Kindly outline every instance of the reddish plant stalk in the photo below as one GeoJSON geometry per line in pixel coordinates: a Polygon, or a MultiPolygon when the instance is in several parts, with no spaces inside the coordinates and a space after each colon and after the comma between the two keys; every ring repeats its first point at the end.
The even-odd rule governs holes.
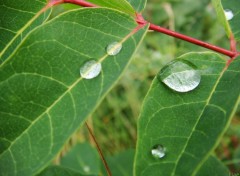
{"type": "Polygon", "coordinates": [[[228,56],[232,58],[234,58],[238,53],[235,51],[230,51],[220,47],[210,44],[194,38],[178,33],[162,27],[152,24],[151,23],[149,29],[163,33],[169,35],[173,37],[178,38],[183,40],[200,46],[217,52],[228,56]]]}
{"type": "Polygon", "coordinates": [[[89,133],[93,140],[97,148],[98,152],[105,167],[107,172],[108,176],[112,176],[110,169],[108,166],[108,165],[105,159],[101,149],[100,146],[99,146],[97,141],[92,131],[92,130],[87,123],[86,121],[85,124],[89,132],[89,133]]]}

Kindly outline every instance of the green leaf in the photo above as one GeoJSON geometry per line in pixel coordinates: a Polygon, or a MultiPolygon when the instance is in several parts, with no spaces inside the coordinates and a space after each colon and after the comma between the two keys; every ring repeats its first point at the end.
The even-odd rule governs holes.
{"type": "Polygon", "coordinates": [[[128,2],[129,1],[123,0],[106,0],[108,1],[104,0],[87,0],[87,1],[100,6],[101,7],[107,7],[116,9],[120,11],[124,12],[133,16],[135,16],[135,12],[133,8],[128,2]]]}
{"type": "MultiPolygon", "coordinates": [[[[48,167],[43,171],[39,174],[36,176],[87,176],[83,174],[81,174],[70,169],[59,166],[50,166],[48,167]]],[[[92,176],[94,175],[86,175],[88,176],[92,176]]]]}
{"type": "Polygon", "coordinates": [[[182,56],[178,59],[188,60],[198,67],[202,74],[201,83],[195,90],[187,93],[177,93],[170,89],[156,78],[155,78],[151,87],[145,99],[138,123],[138,135],[137,148],[135,162],[135,175],[140,176],[149,176],[158,174],[158,176],[164,175],[195,175],[199,169],[209,156],[218,143],[220,138],[226,129],[237,106],[240,92],[240,75],[239,71],[240,61],[240,57],[236,58],[227,68],[226,65],[227,61],[223,59],[218,55],[213,53],[191,53],[182,56]],[[151,154],[151,148],[157,144],[162,144],[166,149],[166,156],[161,159],[155,159],[151,154]]]}
{"type": "MultiPolygon", "coordinates": [[[[133,174],[133,165],[135,150],[131,149],[124,151],[112,156],[107,157],[107,162],[111,171],[112,175],[115,176],[132,176],[133,174]]],[[[104,170],[105,172],[105,167],[104,170]]]]}
{"type": "Polygon", "coordinates": [[[219,20],[224,27],[229,37],[233,34],[236,40],[240,40],[240,27],[239,29],[240,23],[240,1],[234,0],[212,0],[212,2],[214,6],[218,16],[219,20]],[[229,21],[227,20],[225,15],[224,10],[229,10],[233,13],[234,17],[230,20],[229,21]]]}
{"type": "Polygon", "coordinates": [[[77,172],[88,174],[93,174],[98,175],[100,170],[100,165],[101,161],[98,154],[97,150],[94,148],[88,143],[78,143],[61,159],[61,165],[64,167],[68,168],[77,172]]]}
{"type": "Polygon", "coordinates": [[[0,100],[0,124],[1,128],[0,137],[0,169],[3,175],[33,175],[46,166],[59,151],[64,144],[69,138],[83,123],[88,115],[93,111],[109,90],[118,79],[128,64],[132,56],[147,30],[147,25],[134,34],[132,32],[138,25],[132,17],[115,10],[100,8],[93,8],[89,9],[79,9],[70,11],[57,17],[33,31],[21,44],[17,51],[0,66],[0,89],[2,93],[0,100]],[[97,78],[89,80],[82,79],[79,74],[80,67],[88,60],[93,58],[102,63],[102,72],[97,78]],[[123,47],[119,54],[115,56],[108,56],[106,53],[106,46],[114,41],[123,42],[123,47]]]}
{"type": "Polygon", "coordinates": [[[229,175],[230,172],[229,171],[227,167],[223,165],[223,163],[219,161],[216,157],[212,156],[210,156],[202,166],[199,171],[196,175],[199,176],[208,176],[206,175],[215,176],[225,176],[229,175]]]}
{"type": "Polygon", "coordinates": [[[0,0],[0,63],[2,63],[16,48],[28,33],[36,27],[40,25],[45,22],[48,17],[50,13],[50,10],[44,11],[44,7],[46,6],[46,0],[30,0],[32,1],[26,0],[0,0]]]}
{"type": "Polygon", "coordinates": [[[147,1],[148,0],[128,0],[128,1],[133,7],[137,12],[142,12],[144,9],[146,5],[147,1]]]}

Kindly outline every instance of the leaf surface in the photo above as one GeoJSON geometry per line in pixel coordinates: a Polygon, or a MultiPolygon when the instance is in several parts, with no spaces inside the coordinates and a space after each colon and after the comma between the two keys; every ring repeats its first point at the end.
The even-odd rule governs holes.
{"type": "Polygon", "coordinates": [[[133,16],[135,15],[135,12],[133,8],[128,2],[129,1],[123,0],[106,0],[108,1],[104,0],[87,0],[87,1],[97,5],[101,7],[107,7],[119,10],[120,11],[121,11],[133,16]]]}
{"type": "Polygon", "coordinates": [[[99,155],[96,149],[92,147],[89,143],[79,143],[72,147],[71,149],[66,155],[61,158],[61,164],[62,166],[81,173],[88,174],[88,175],[91,174],[98,175],[100,172],[100,165],[101,161],[99,157],[99,155]]]}
{"type": "Polygon", "coordinates": [[[128,0],[128,1],[133,7],[137,12],[142,12],[144,9],[146,5],[147,1],[148,0],[128,0]]]}
{"type": "Polygon", "coordinates": [[[218,16],[218,18],[221,23],[224,27],[229,37],[232,33],[233,34],[236,40],[240,40],[240,27],[239,29],[240,23],[240,1],[232,0],[212,0],[212,2],[214,6],[218,16]],[[227,20],[227,19],[225,15],[224,10],[227,11],[232,12],[233,16],[233,17],[231,20],[227,20]]]}
{"type": "Polygon", "coordinates": [[[40,25],[45,22],[48,17],[50,13],[50,10],[45,11],[43,10],[46,5],[46,0],[0,0],[0,63],[2,63],[14,50],[28,33],[36,27],[40,25]],[[41,13],[41,9],[43,12],[41,13]]]}
{"type": "Polygon", "coordinates": [[[202,166],[196,175],[199,176],[204,176],[208,175],[213,176],[225,176],[229,175],[230,172],[229,171],[227,167],[223,165],[224,164],[215,157],[214,156],[210,156],[202,166]]]}
{"type": "Polygon", "coordinates": [[[93,175],[85,175],[74,171],[68,168],[66,168],[59,166],[50,166],[45,169],[39,174],[36,176],[95,176],[93,175]]]}
{"type": "MultiPolygon", "coordinates": [[[[133,174],[133,164],[135,151],[136,150],[130,149],[119,153],[112,156],[108,156],[106,159],[110,169],[113,176],[132,176],[133,174]]],[[[104,170],[102,171],[105,171],[105,167],[104,170]]],[[[105,175],[107,175],[106,173],[105,175]]]]}
{"type": "Polygon", "coordinates": [[[80,126],[86,118],[94,109],[117,80],[129,62],[131,57],[142,39],[146,31],[148,26],[146,26],[133,35],[132,31],[138,26],[132,17],[114,10],[102,8],[92,8],[90,9],[79,9],[70,11],[57,17],[33,31],[21,44],[17,51],[5,62],[0,67],[0,89],[2,94],[0,100],[0,166],[0,170],[3,175],[33,175],[41,170],[56,154],[68,139],[80,126]],[[87,61],[94,59],[102,63],[102,71],[100,75],[94,79],[86,80],[81,78],[79,72],[80,67],[87,61]],[[116,41],[122,43],[123,47],[119,54],[115,56],[107,56],[106,51],[107,45],[116,41]]]}
{"type": "Polygon", "coordinates": [[[169,175],[173,176],[190,175],[196,175],[199,169],[207,159],[218,143],[220,138],[227,127],[236,108],[239,97],[240,87],[240,75],[239,71],[240,61],[240,57],[235,59],[227,69],[226,65],[226,61],[216,54],[212,53],[190,53],[178,58],[192,62],[202,73],[200,85],[193,91],[186,93],[177,93],[170,89],[156,78],[155,78],[151,87],[145,99],[139,119],[138,124],[138,135],[137,148],[135,160],[135,176],[169,175]],[[151,154],[152,147],[159,144],[166,148],[166,156],[161,159],[155,159],[151,154]]]}

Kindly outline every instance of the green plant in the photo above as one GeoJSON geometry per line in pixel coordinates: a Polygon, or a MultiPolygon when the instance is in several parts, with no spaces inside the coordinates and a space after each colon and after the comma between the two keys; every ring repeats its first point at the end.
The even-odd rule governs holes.
{"type": "MultiPolygon", "coordinates": [[[[154,30],[204,47],[230,57],[228,60],[221,56],[211,52],[186,54],[178,58],[177,62],[172,63],[173,70],[167,71],[172,66],[166,65],[164,74],[160,73],[153,81],[142,107],[138,124],[138,135],[134,168],[135,175],[228,175],[228,169],[212,154],[236,110],[239,100],[239,55],[237,42],[240,38],[239,25],[239,2],[232,0],[212,0],[219,18],[225,29],[230,40],[231,50],[224,49],[147,22],[141,15],[147,1],[120,0],[116,1],[94,0],[85,1],[81,0],[52,0],[47,2],[43,0],[23,1],[0,0],[0,42],[1,56],[0,77],[1,81],[0,86],[1,94],[0,105],[0,132],[0,175],[81,175],[89,173],[88,168],[77,170],[64,162],[74,162],[78,161],[73,154],[79,152],[78,148],[73,148],[73,153],[67,154],[62,162],[62,167],[54,166],[47,167],[71,137],[85,121],[88,116],[94,111],[104,97],[117,81],[128,64],[135,51],[145,36],[148,29],[154,30]],[[166,78],[172,72],[176,74],[193,73],[200,79],[191,92],[180,93],[166,86],[166,78]],[[51,15],[52,7],[66,3],[76,4],[87,8],[78,8],[57,14],[51,15]],[[228,21],[222,9],[229,9],[235,16],[228,21]],[[161,157],[155,158],[150,154],[154,150],[161,153],[161,157]],[[181,63],[177,70],[174,64],[181,63]],[[90,66],[82,67],[90,61],[90,66]]],[[[108,158],[109,162],[124,160],[121,155],[114,158],[108,158]]],[[[127,161],[133,161],[133,152],[129,152],[127,161]]],[[[119,162],[119,167],[128,167],[129,163],[119,162]]],[[[89,174],[106,174],[104,170],[97,172],[92,172],[89,174]]],[[[88,152],[96,152],[89,148],[84,148],[88,152]]],[[[187,82],[188,88],[193,86],[187,82]]],[[[124,174],[128,175],[131,168],[124,174]]],[[[79,159],[81,165],[84,160],[79,159]]],[[[115,174],[121,172],[116,169],[115,174]]],[[[109,176],[111,171],[107,169],[109,176]]]]}

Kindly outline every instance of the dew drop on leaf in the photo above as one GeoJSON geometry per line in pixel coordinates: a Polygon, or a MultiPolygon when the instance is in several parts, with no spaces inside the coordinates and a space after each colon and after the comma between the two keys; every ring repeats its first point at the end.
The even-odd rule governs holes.
{"type": "Polygon", "coordinates": [[[102,67],[101,68],[101,63],[98,62],[94,60],[90,60],[90,61],[85,62],[81,68],[80,69],[80,73],[81,77],[87,79],[91,79],[96,77],[100,74],[102,67]]]}
{"type": "Polygon", "coordinates": [[[162,68],[158,75],[158,78],[165,84],[170,88],[178,92],[188,92],[195,89],[199,84],[201,80],[201,75],[199,70],[197,70],[197,67],[191,63],[187,61],[183,60],[176,60],[172,62],[171,62],[162,68]]]}
{"type": "Polygon", "coordinates": [[[234,17],[234,15],[232,11],[228,9],[224,10],[225,15],[227,20],[229,21],[230,20],[234,17]]]}
{"type": "Polygon", "coordinates": [[[122,44],[118,42],[114,42],[110,44],[109,44],[106,49],[108,55],[114,56],[118,54],[121,50],[122,48],[122,44]]]}
{"type": "Polygon", "coordinates": [[[166,150],[162,145],[158,144],[159,145],[155,145],[151,150],[151,153],[154,158],[160,159],[164,157],[166,153],[166,150]]]}
{"type": "Polygon", "coordinates": [[[89,171],[90,173],[90,167],[86,165],[84,166],[83,167],[84,172],[88,173],[89,171]]]}

